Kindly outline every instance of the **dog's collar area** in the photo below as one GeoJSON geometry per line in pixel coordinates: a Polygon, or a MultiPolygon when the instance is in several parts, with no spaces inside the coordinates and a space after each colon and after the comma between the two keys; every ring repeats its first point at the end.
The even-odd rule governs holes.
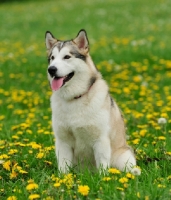
{"type": "Polygon", "coordinates": [[[86,94],[87,94],[93,85],[95,83],[96,79],[94,76],[91,80],[91,84],[88,90],[88,91],[81,95],[74,97],[74,99],[79,99],[86,94]]]}

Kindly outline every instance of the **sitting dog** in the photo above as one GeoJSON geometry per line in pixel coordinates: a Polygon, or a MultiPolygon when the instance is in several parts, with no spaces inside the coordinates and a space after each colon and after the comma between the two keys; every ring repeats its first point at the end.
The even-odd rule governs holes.
{"type": "Polygon", "coordinates": [[[59,171],[60,170],[65,173],[68,171],[68,168],[79,164],[85,165],[86,161],[91,165],[99,169],[100,168],[105,169],[109,167],[117,167],[119,170],[140,173],[139,169],[135,168],[136,162],[135,156],[130,147],[126,144],[125,127],[123,117],[118,106],[110,95],[108,86],[95,66],[89,53],[89,44],[86,31],[81,29],[75,39],[63,41],[56,39],[48,30],[46,33],[45,39],[48,55],[49,64],[47,69],[48,77],[53,93],[51,97],[52,121],[52,125],[56,140],[55,145],[59,171]]]}

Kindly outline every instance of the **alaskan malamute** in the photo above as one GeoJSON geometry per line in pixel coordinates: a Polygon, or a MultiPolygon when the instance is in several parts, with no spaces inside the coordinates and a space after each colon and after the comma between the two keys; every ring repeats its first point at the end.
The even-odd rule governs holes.
{"type": "Polygon", "coordinates": [[[116,103],[109,94],[109,89],[106,83],[102,78],[100,73],[95,66],[89,54],[89,44],[86,31],[81,29],[75,39],[64,41],[53,38],[55,37],[48,31],[46,33],[46,44],[49,64],[47,69],[49,82],[53,91],[51,98],[52,120],[52,125],[56,140],[56,154],[58,163],[58,167],[62,172],[66,173],[70,167],[73,167],[78,165],[85,166],[86,163],[99,169],[105,169],[109,167],[115,167],[123,171],[129,171],[133,173],[140,173],[139,169],[135,167],[136,161],[134,154],[131,149],[126,143],[124,121],[121,113],[116,103]]]}

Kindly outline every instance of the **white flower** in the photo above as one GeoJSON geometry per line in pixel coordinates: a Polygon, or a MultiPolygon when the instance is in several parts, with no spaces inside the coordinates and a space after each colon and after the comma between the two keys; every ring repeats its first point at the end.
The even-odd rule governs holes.
{"type": "Polygon", "coordinates": [[[161,118],[158,119],[158,124],[166,124],[167,122],[166,118],[161,117],[161,118]]]}
{"type": "Polygon", "coordinates": [[[134,167],[131,171],[132,174],[136,176],[142,175],[141,174],[141,169],[138,167],[134,167]]]}

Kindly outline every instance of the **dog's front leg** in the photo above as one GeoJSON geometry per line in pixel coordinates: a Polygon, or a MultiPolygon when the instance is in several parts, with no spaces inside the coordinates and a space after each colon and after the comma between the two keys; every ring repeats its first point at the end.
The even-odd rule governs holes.
{"type": "Polygon", "coordinates": [[[100,168],[105,169],[110,166],[111,151],[110,140],[107,138],[101,138],[97,140],[94,145],[94,154],[96,163],[96,167],[99,169],[100,168]]]}
{"type": "Polygon", "coordinates": [[[61,172],[66,173],[68,172],[68,167],[70,167],[72,165],[73,155],[72,147],[71,147],[66,143],[63,141],[59,139],[56,139],[55,145],[56,149],[56,153],[58,164],[58,168],[61,172]]]}

